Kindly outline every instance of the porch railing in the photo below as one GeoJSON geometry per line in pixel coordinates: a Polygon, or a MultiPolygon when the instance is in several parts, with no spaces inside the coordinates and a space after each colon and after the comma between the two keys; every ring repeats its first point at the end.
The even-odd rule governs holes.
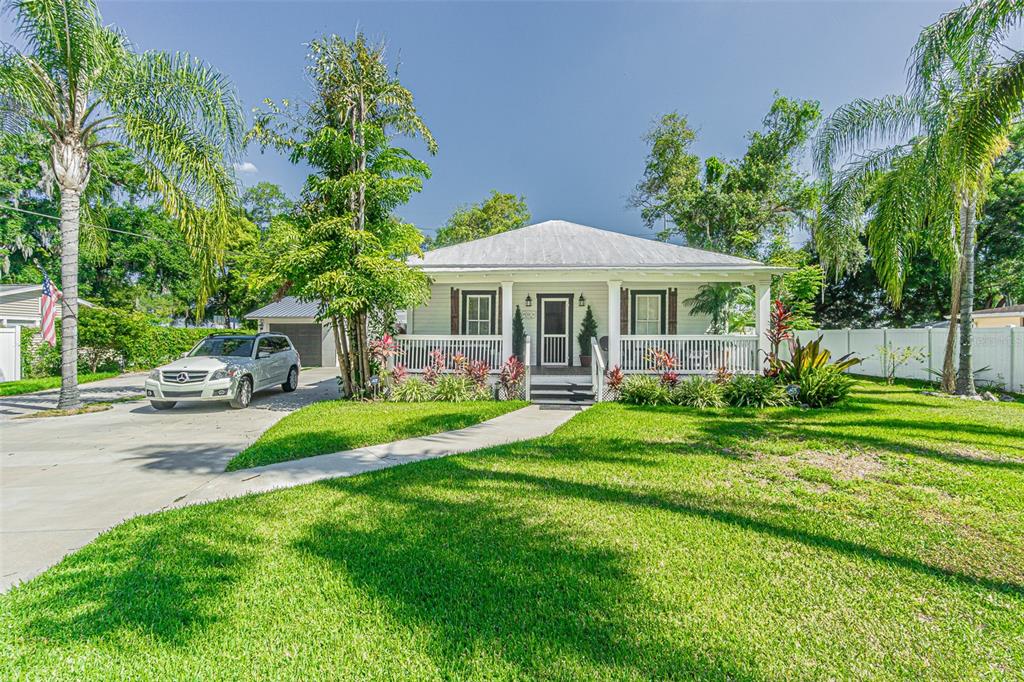
{"type": "Polygon", "coordinates": [[[606,366],[605,360],[598,339],[594,336],[591,340],[591,354],[592,358],[591,369],[591,380],[596,402],[602,402],[604,399],[604,386],[606,366]]]}
{"type": "Polygon", "coordinates": [[[684,374],[711,374],[722,368],[731,373],[755,373],[759,366],[757,355],[757,337],[742,335],[711,335],[641,336],[621,336],[620,343],[621,369],[626,372],[644,372],[652,370],[651,354],[656,351],[663,351],[672,355],[676,361],[675,371],[684,374]]]}
{"type": "Polygon", "coordinates": [[[405,366],[407,370],[414,372],[422,371],[431,361],[431,353],[436,350],[441,352],[446,358],[450,367],[452,357],[461,354],[471,361],[485,361],[489,366],[492,373],[497,373],[503,361],[502,354],[502,337],[498,335],[396,335],[396,340],[401,353],[393,360],[405,366]]]}

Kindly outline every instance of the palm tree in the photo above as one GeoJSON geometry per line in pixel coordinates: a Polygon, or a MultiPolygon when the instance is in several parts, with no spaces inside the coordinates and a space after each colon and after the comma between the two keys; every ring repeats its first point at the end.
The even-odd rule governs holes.
{"type": "Polygon", "coordinates": [[[237,149],[245,121],[234,90],[223,77],[207,65],[182,53],[135,52],[124,34],[103,25],[93,0],[11,0],[5,11],[15,19],[15,33],[25,50],[4,43],[0,58],[0,124],[12,130],[36,129],[44,134],[50,149],[50,163],[60,195],[62,318],[62,381],[59,405],[63,410],[80,405],[77,377],[78,250],[83,194],[90,180],[90,157],[97,149],[116,141],[131,151],[145,171],[148,185],[161,199],[166,210],[176,217],[191,249],[204,268],[207,282],[223,250],[225,232],[236,203],[236,183],[225,160],[237,149]]]}
{"type": "Polygon", "coordinates": [[[713,334],[729,334],[730,320],[735,308],[738,303],[746,303],[752,299],[752,295],[745,295],[750,291],[737,283],[719,282],[702,285],[694,296],[684,300],[684,304],[690,306],[690,313],[694,315],[708,315],[711,319],[709,332],[713,334]]]}
{"type": "Polygon", "coordinates": [[[912,89],[907,95],[855,101],[840,108],[826,121],[815,146],[815,161],[819,172],[831,183],[815,239],[824,263],[834,269],[853,268],[851,233],[864,228],[880,280],[893,302],[899,306],[910,259],[920,248],[928,249],[951,273],[952,290],[950,319],[943,370],[943,388],[969,395],[974,393],[971,346],[976,225],[985,200],[994,163],[1008,147],[1010,127],[1024,100],[1024,72],[1018,64],[976,49],[958,52],[951,46],[953,53],[934,62],[934,49],[928,48],[914,52],[928,64],[915,64],[912,69],[912,89]],[[959,371],[953,369],[958,319],[960,323],[959,371]],[[857,154],[835,174],[833,165],[852,154],[857,154]]]}

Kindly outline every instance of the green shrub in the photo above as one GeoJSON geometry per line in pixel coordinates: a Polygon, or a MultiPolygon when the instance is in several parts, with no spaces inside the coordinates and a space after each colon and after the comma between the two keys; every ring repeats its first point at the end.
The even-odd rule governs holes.
{"type": "Polygon", "coordinates": [[[419,378],[409,378],[393,386],[388,399],[395,402],[427,402],[433,400],[434,388],[419,378]]]}
{"type": "Polygon", "coordinates": [[[471,380],[463,376],[446,374],[437,378],[434,388],[433,400],[445,402],[460,402],[478,399],[478,389],[471,380]]]}
{"type": "Polygon", "coordinates": [[[624,403],[640,405],[664,405],[671,403],[671,392],[657,377],[646,375],[632,375],[625,379],[619,394],[619,401],[624,403]]]}
{"type": "Polygon", "coordinates": [[[694,376],[686,380],[679,382],[671,392],[671,401],[675,404],[683,406],[701,408],[710,408],[721,407],[725,405],[722,386],[710,379],[700,376],[694,376]]]}
{"type": "Polygon", "coordinates": [[[56,326],[56,346],[51,346],[36,335],[41,331],[37,328],[21,327],[21,352],[22,378],[40,378],[60,375],[61,365],[61,332],[58,320],[56,326]]]}
{"type": "Polygon", "coordinates": [[[178,358],[181,354],[190,350],[200,341],[207,336],[215,334],[247,333],[242,331],[204,328],[184,328],[149,326],[144,334],[128,337],[123,340],[126,367],[132,369],[147,369],[164,364],[178,358]]]}
{"type": "Polygon", "coordinates": [[[769,377],[745,375],[737,375],[724,385],[724,398],[729,405],[735,407],[754,407],[758,408],[788,405],[791,401],[783,385],[769,377]]]}
{"type": "Polygon", "coordinates": [[[806,370],[802,375],[800,383],[799,400],[806,405],[813,407],[827,407],[835,404],[845,399],[848,395],[853,384],[853,380],[834,365],[827,365],[806,370]]]}

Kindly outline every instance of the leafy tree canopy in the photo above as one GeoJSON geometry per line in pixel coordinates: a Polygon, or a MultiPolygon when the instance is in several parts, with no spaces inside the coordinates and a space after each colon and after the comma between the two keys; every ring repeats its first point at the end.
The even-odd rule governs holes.
{"type": "Polygon", "coordinates": [[[665,240],[677,234],[690,246],[747,257],[767,257],[778,251],[788,250],[790,237],[796,227],[806,221],[815,205],[815,188],[796,167],[821,117],[818,102],[791,99],[779,96],[763,120],[763,129],[748,134],[748,149],[740,160],[728,161],[712,156],[702,161],[691,149],[697,137],[684,116],[674,112],[663,116],[645,138],[650,147],[643,179],[634,190],[630,204],[640,208],[643,220],[651,228],[661,227],[659,236],[665,240]]]}
{"type": "Polygon", "coordinates": [[[527,224],[531,217],[525,197],[508,193],[501,193],[493,189],[490,196],[483,202],[457,208],[444,226],[440,228],[428,245],[431,249],[481,238],[519,228],[527,224]]]}

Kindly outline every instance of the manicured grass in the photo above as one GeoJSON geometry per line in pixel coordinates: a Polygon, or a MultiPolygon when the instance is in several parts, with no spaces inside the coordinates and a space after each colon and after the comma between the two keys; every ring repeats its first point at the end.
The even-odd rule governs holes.
{"type": "Polygon", "coordinates": [[[408,403],[325,401],[307,406],[292,413],[270,428],[253,444],[230,461],[226,467],[229,471],[324,454],[467,427],[525,406],[526,402],[506,401],[481,401],[457,403],[430,402],[422,403],[408,403]]]}
{"type": "MultiPolygon", "coordinates": [[[[61,377],[52,377],[34,378],[0,383],[0,396],[8,396],[58,388],[61,384],[61,377]]],[[[118,376],[119,372],[100,372],[96,373],[86,373],[78,375],[79,384],[118,376]]]]}
{"type": "Polygon", "coordinates": [[[41,576],[0,599],[0,679],[190,679],[353,679],[1013,679],[1024,669],[1024,405],[971,403],[921,396],[907,387],[862,383],[849,403],[832,410],[711,411],[602,405],[582,413],[548,438],[132,520],[104,535],[41,576]]]}

